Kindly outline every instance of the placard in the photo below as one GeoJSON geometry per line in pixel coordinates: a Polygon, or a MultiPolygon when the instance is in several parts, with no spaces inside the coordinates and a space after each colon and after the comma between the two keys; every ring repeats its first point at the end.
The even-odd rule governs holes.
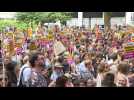
{"type": "Polygon", "coordinates": [[[60,54],[66,50],[66,49],[63,44],[59,41],[55,41],[54,46],[54,52],[56,56],[60,54]]]}
{"type": "Polygon", "coordinates": [[[134,52],[129,52],[131,53],[127,53],[124,55],[124,59],[129,59],[134,58],[134,52]]]}
{"type": "Polygon", "coordinates": [[[134,46],[128,46],[124,47],[125,51],[126,52],[134,52],[134,46]]]}

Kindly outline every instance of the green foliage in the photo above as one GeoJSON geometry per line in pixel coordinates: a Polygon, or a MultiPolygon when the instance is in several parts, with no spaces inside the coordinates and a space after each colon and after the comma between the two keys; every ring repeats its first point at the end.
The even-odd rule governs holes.
{"type": "Polygon", "coordinates": [[[40,22],[44,23],[45,22],[54,22],[58,20],[62,21],[60,22],[62,23],[71,18],[71,13],[69,12],[19,12],[16,14],[16,18],[20,21],[24,21],[26,23],[30,23],[31,21],[31,24],[34,20],[35,24],[38,24],[40,22]]]}
{"type": "MultiPolygon", "coordinates": [[[[22,30],[26,30],[29,26],[28,24],[22,21],[12,20],[0,20],[0,30],[2,30],[6,27],[9,26],[13,26],[17,28],[18,29],[22,30]]],[[[36,26],[33,22],[34,25],[33,25],[35,29],[36,26]]]]}
{"type": "Polygon", "coordinates": [[[1,30],[7,26],[16,26],[16,21],[14,20],[0,20],[0,30],[1,30]]]}
{"type": "Polygon", "coordinates": [[[1,30],[7,26],[13,26],[18,28],[16,29],[25,30],[30,26],[34,29],[33,31],[35,31],[36,28],[39,22],[43,23],[48,22],[48,23],[51,22],[56,22],[57,20],[61,20],[59,21],[63,24],[67,21],[65,20],[69,20],[71,17],[71,13],[69,12],[17,12],[16,16],[17,20],[8,20],[10,19],[4,20],[0,20],[0,30],[1,30]]]}

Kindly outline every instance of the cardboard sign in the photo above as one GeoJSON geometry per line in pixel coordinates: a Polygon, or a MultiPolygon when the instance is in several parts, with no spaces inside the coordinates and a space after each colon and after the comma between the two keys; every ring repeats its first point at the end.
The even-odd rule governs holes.
{"type": "Polygon", "coordinates": [[[63,44],[59,41],[55,41],[54,46],[54,52],[56,56],[64,52],[66,49],[63,44]]]}

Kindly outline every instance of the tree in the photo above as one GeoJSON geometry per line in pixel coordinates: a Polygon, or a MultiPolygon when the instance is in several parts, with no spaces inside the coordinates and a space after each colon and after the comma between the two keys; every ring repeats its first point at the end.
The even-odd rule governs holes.
{"type": "Polygon", "coordinates": [[[48,14],[48,19],[45,19],[51,21],[52,22],[56,22],[57,20],[61,20],[60,21],[63,25],[67,19],[68,21],[71,17],[71,13],[65,12],[52,12],[48,14]]]}
{"type": "Polygon", "coordinates": [[[61,22],[62,23],[63,23],[67,20],[71,18],[71,13],[69,12],[18,12],[16,15],[17,20],[26,22],[27,24],[31,23],[32,25],[33,21],[36,25],[37,24],[40,22],[42,23],[49,22],[55,22],[56,20],[60,20],[61,22]]]}
{"type": "Polygon", "coordinates": [[[104,23],[105,31],[109,30],[110,28],[111,30],[111,18],[112,12],[103,12],[104,16],[103,14],[104,18],[104,23]]]}

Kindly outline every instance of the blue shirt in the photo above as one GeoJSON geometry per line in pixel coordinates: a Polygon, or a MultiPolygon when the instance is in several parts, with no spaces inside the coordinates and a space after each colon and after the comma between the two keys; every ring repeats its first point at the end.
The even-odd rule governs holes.
{"type": "Polygon", "coordinates": [[[85,64],[84,60],[81,64],[80,62],[79,69],[79,70],[81,77],[82,78],[88,80],[89,79],[93,79],[93,77],[94,77],[92,72],[87,69],[85,65],[85,64]]]}
{"type": "Polygon", "coordinates": [[[60,74],[57,74],[56,70],[55,72],[54,70],[50,78],[51,80],[56,81],[57,78],[63,75],[62,71],[60,74]]]}

